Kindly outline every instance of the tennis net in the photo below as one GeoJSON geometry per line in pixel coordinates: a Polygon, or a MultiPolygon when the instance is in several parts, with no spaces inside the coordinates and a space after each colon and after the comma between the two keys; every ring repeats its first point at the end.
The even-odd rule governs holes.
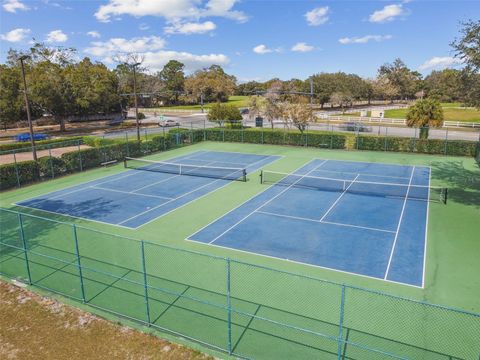
{"type": "Polygon", "coordinates": [[[290,187],[308,188],[317,190],[343,192],[373,196],[388,197],[396,197],[417,200],[421,200],[447,203],[448,188],[435,187],[424,185],[413,185],[393,183],[371,182],[320,177],[309,176],[268,171],[261,171],[261,182],[265,184],[271,184],[290,187]]]}
{"type": "Polygon", "coordinates": [[[124,163],[125,168],[148,171],[181,175],[203,177],[231,180],[246,181],[246,169],[242,168],[233,168],[223,167],[207,166],[183,164],[164,162],[126,157],[125,156],[124,163]]]}

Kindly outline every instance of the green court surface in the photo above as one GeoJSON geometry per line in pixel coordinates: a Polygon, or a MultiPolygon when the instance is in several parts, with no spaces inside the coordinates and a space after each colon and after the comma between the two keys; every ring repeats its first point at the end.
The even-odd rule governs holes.
{"type": "Polygon", "coordinates": [[[1,211],[0,274],[31,281],[34,285],[182,336],[234,355],[247,358],[394,359],[480,359],[480,308],[479,244],[480,170],[473,158],[394,153],[326,150],[275,146],[205,142],[145,157],[154,160],[164,160],[201,150],[223,151],[283,156],[264,168],[272,171],[291,172],[315,158],[430,166],[433,186],[446,186],[449,190],[448,204],[429,203],[425,288],[417,288],[217,247],[186,241],[189,236],[265,189],[259,180],[259,171],[249,174],[247,182],[234,182],[171,212],[137,229],[128,229],[15,206],[13,203],[84,182],[125,171],[121,165],[89,171],[2,193],[0,207],[24,213],[1,211]],[[428,305],[423,302],[438,304],[442,307],[428,305]]]}

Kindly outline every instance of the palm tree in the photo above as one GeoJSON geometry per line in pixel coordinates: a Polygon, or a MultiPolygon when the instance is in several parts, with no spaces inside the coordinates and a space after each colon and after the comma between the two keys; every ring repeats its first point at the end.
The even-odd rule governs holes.
{"type": "Polygon", "coordinates": [[[428,131],[429,127],[442,127],[444,118],[443,110],[439,101],[434,99],[427,99],[429,98],[417,101],[414,105],[410,107],[406,116],[407,126],[412,127],[416,127],[420,128],[420,138],[428,139],[428,131]]]}

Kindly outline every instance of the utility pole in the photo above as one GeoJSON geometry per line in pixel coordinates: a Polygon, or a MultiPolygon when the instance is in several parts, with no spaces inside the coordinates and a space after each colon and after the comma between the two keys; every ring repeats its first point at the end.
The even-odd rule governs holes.
{"type": "Polygon", "coordinates": [[[31,118],[27,88],[24,66],[24,60],[28,59],[29,57],[28,55],[24,55],[19,58],[21,64],[21,68],[24,87],[24,92],[25,104],[27,115],[28,125],[29,123],[30,138],[32,150],[33,160],[37,162],[37,156],[35,144],[33,127],[31,118]]]}
{"type": "Polygon", "coordinates": [[[137,141],[140,141],[140,127],[138,115],[138,105],[136,89],[136,67],[140,65],[142,63],[136,63],[132,65],[131,66],[133,70],[134,82],[134,95],[135,115],[136,123],[137,137],[137,141]]]}

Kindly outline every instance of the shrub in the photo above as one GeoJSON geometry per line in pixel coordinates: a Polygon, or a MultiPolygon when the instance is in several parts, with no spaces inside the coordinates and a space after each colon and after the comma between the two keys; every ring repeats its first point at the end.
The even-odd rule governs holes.
{"type": "Polygon", "coordinates": [[[144,113],[140,112],[138,114],[138,119],[141,120],[145,119],[146,117],[146,115],[144,113]]]}
{"type": "Polygon", "coordinates": [[[17,181],[19,181],[21,185],[37,181],[40,179],[39,168],[38,164],[34,161],[25,161],[23,162],[18,162],[15,167],[15,164],[10,164],[0,165],[0,189],[2,190],[10,188],[17,186],[17,181]]]}
{"type": "MultiPolygon", "coordinates": [[[[84,137],[73,137],[69,138],[62,138],[39,141],[35,142],[37,148],[40,148],[44,145],[55,144],[60,145],[57,147],[66,146],[71,146],[71,143],[78,141],[82,141],[84,137]],[[65,144],[59,144],[63,142],[65,144]]],[[[18,143],[0,144],[0,151],[5,151],[19,149],[25,149],[27,152],[31,147],[30,141],[25,143],[18,143]]],[[[53,148],[54,146],[50,146],[53,148]]]]}

